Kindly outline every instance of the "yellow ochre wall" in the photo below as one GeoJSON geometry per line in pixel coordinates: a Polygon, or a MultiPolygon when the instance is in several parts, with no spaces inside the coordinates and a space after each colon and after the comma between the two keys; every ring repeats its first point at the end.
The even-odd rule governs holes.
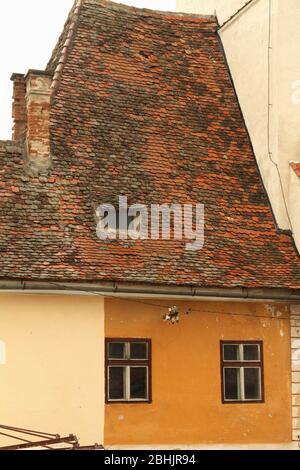
{"type": "MultiPolygon", "coordinates": [[[[107,299],[105,303],[105,329],[106,337],[117,338],[151,338],[153,359],[152,386],[153,404],[114,404],[106,405],[105,418],[105,446],[172,445],[223,444],[289,443],[292,439],[291,432],[291,369],[289,320],[272,319],[271,315],[280,315],[289,318],[289,307],[282,305],[255,303],[182,302],[161,300],[158,305],[177,305],[183,313],[189,306],[199,311],[187,316],[183,315],[178,325],[173,326],[162,321],[162,317],[168,310],[127,300],[107,299]],[[222,404],[221,399],[220,340],[264,340],[265,404],[222,404]],[[222,313],[230,313],[235,315],[222,315],[222,313]]],[[[148,300],[144,303],[156,303],[148,300]]]]}
{"type": "MultiPolygon", "coordinates": [[[[171,445],[178,446],[204,444],[287,444],[291,442],[291,400],[290,343],[289,320],[271,319],[272,315],[289,316],[289,307],[282,305],[255,303],[194,302],[145,299],[140,302],[122,299],[108,299],[104,301],[99,297],[82,296],[1,294],[0,299],[0,424],[65,435],[76,434],[83,445],[105,442],[105,446],[171,445]],[[104,336],[109,337],[151,338],[153,349],[153,404],[104,405],[104,336]],[[266,404],[221,405],[220,342],[222,340],[264,340],[266,404]],[[179,324],[174,326],[163,322],[162,317],[168,310],[152,306],[147,303],[168,306],[176,304],[183,313],[189,307],[199,311],[187,316],[183,315],[179,324]],[[6,356],[2,349],[5,342],[6,356]]],[[[0,446],[7,444],[4,437],[0,437],[0,446]]]]}
{"type": "MultiPolygon", "coordinates": [[[[0,341],[4,342],[6,347],[6,361],[0,365],[0,424],[64,435],[75,434],[83,445],[92,445],[96,443],[103,444],[104,412],[104,340],[104,301],[100,298],[69,296],[62,296],[2,294],[0,298],[0,341]]],[[[0,435],[0,446],[9,444],[0,435]]],[[[17,444],[10,440],[9,445],[17,444]]]]}

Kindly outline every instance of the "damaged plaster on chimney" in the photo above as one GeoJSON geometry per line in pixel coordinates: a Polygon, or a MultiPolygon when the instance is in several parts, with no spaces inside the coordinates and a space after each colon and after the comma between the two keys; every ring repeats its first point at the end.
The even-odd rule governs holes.
{"type": "Polygon", "coordinates": [[[27,131],[25,143],[25,149],[26,171],[31,176],[37,176],[41,174],[47,174],[51,166],[52,161],[50,147],[50,112],[51,90],[52,77],[48,74],[44,72],[30,70],[26,76],[26,95],[27,117],[27,131]]]}
{"type": "Polygon", "coordinates": [[[13,126],[12,141],[17,142],[25,138],[25,134],[27,126],[27,120],[26,97],[26,85],[25,76],[22,74],[13,74],[11,78],[13,82],[13,100],[12,115],[14,124],[13,126]]]}
{"type": "Polygon", "coordinates": [[[52,76],[43,71],[29,70],[26,76],[19,74],[13,74],[12,79],[14,83],[13,118],[14,118],[13,141],[22,143],[24,147],[25,170],[28,175],[33,177],[48,174],[52,162],[50,146],[50,112],[51,90],[52,76]]]}

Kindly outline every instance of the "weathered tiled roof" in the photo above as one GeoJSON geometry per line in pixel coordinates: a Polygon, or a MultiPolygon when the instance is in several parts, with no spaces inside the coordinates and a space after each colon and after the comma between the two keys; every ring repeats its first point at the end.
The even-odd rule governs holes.
{"type": "Polygon", "coordinates": [[[220,42],[215,18],[155,13],[112,4],[105,1],[85,0],[71,16],[49,65],[49,70],[56,71],[51,117],[53,167],[49,178],[29,178],[24,174],[22,150],[10,143],[0,143],[0,191],[1,203],[0,226],[0,274],[1,278],[86,281],[107,280],[221,287],[267,287],[300,288],[300,261],[290,235],[278,232],[259,173],[220,42]],[[116,204],[121,194],[127,195],[131,203],[204,203],[206,215],[206,238],[204,250],[194,252],[185,250],[185,241],[101,241],[96,237],[95,207],[103,202],[116,204]]]}

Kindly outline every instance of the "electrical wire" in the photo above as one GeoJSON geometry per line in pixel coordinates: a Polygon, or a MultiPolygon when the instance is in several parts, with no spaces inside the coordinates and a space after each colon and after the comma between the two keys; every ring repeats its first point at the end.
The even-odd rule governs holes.
{"type": "MultiPolygon", "coordinates": [[[[251,3],[255,3],[253,2],[257,0],[249,0],[229,18],[225,21],[224,21],[222,25],[219,26],[218,30],[220,30],[226,25],[232,21],[249,6],[250,6],[251,3]]],[[[215,9],[215,16],[217,16],[217,12],[215,9]]]]}
{"type": "MultiPolygon", "coordinates": [[[[288,321],[291,319],[289,317],[279,316],[255,315],[238,313],[224,312],[209,310],[199,310],[191,308],[188,308],[186,312],[187,314],[194,313],[210,314],[215,315],[237,317],[247,317],[253,319],[283,320],[288,321]]],[[[123,300],[128,302],[132,302],[165,310],[167,310],[170,308],[170,304],[168,305],[164,305],[156,303],[152,303],[136,299],[128,298],[124,297],[120,298],[117,298],[114,296],[103,294],[91,291],[83,291],[75,289],[73,291],[84,294],[88,294],[92,296],[98,297],[115,300],[123,300]]],[[[60,284],[51,283],[53,286],[60,287],[70,290],[68,286],[64,286],[60,284]]]]}

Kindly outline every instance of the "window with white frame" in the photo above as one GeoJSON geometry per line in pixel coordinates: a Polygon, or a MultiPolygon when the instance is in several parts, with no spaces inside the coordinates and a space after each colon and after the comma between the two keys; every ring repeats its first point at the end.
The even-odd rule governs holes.
{"type": "Polygon", "coordinates": [[[151,402],[151,341],[147,339],[106,339],[106,403],[126,403],[151,402]]]}
{"type": "Polygon", "coordinates": [[[222,395],[223,403],[239,403],[264,402],[263,374],[263,343],[250,341],[249,342],[221,341],[222,395]]]}

